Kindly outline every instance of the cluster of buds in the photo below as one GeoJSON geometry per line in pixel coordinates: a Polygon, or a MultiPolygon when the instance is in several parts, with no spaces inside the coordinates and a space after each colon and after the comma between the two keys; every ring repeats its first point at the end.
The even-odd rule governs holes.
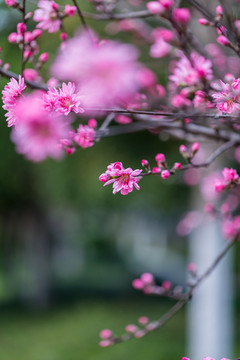
{"type": "Polygon", "coordinates": [[[176,172],[175,171],[180,169],[181,167],[181,163],[174,163],[173,167],[169,170],[168,167],[165,156],[163,153],[158,153],[155,157],[156,163],[157,161],[157,166],[156,166],[151,169],[150,165],[148,161],[148,160],[143,159],[141,163],[142,165],[146,170],[149,174],[160,174],[163,180],[167,179],[170,175],[172,172],[172,174],[176,172]]]}
{"type": "MultiPolygon", "coordinates": [[[[18,23],[17,26],[17,32],[12,32],[8,37],[8,42],[18,44],[21,49],[24,45],[24,58],[25,60],[30,58],[31,56],[36,55],[39,51],[38,46],[36,40],[38,38],[42,35],[42,31],[40,29],[36,29],[31,32],[27,31],[27,27],[26,24],[22,23],[18,23]]],[[[47,61],[46,54],[46,52],[44,56],[44,54],[40,55],[41,59],[40,61],[43,62],[47,61]]]]}
{"type": "Polygon", "coordinates": [[[193,159],[194,155],[195,156],[199,149],[199,144],[198,142],[194,142],[188,149],[184,144],[180,145],[179,150],[180,154],[184,157],[183,158],[189,161],[193,159]]]}
{"type": "Polygon", "coordinates": [[[116,337],[111,330],[107,329],[105,329],[101,330],[99,335],[102,340],[100,341],[99,345],[102,347],[107,347],[116,343],[120,340],[126,340],[130,338],[140,338],[144,336],[147,332],[154,330],[156,326],[155,327],[154,323],[150,323],[148,317],[144,316],[142,316],[138,318],[138,325],[133,324],[129,324],[125,326],[125,330],[127,334],[122,335],[121,338],[116,337]]]}
{"type": "Polygon", "coordinates": [[[223,172],[222,170],[223,180],[216,180],[214,185],[216,193],[217,192],[221,192],[226,189],[227,190],[240,184],[239,177],[236,170],[232,168],[224,168],[223,172]]]}

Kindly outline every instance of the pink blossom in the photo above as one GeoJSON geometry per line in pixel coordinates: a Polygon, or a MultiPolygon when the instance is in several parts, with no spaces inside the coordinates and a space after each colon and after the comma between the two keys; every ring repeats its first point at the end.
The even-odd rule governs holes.
{"type": "Polygon", "coordinates": [[[141,178],[139,175],[143,171],[138,169],[134,170],[130,168],[124,169],[122,165],[122,163],[116,162],[118,163],[113,163],[108,166],[106,172],[101,175],[100,174],[99,180],[103,182],[104,182],[104,186],[108,185],[112,183],[113,183],[113,194],[115,194],[120,191],[122,195],[126,195],[131,192],[133,191],[133,187],[135,187],[138,191],[140,188],[138,184],[138,183],[141,178]]]}
{"type": "Polygon", "coordinates": [[[44,30],[48,30],[49,33],[53,33],[58,31],[60,29],[61,25],[61,21],[59,18],[57,10],[58,10],[58,6],[54,1],[46,0],[40,0],[38,3],[38,8],[34,13],[33,20],[40,23],[37,24],[37,28],[40,28],[44,30]]]}
{"type": "Polygon", "coordinates": [[[222,181],[216,180],[214,186],[215,188],[215,192],[219,193],[220,192],[224,190],[226,186],[222,181]]]}
{"type": "Polygon", "coordinates": [[[81,89],[81,91],[84,96],[84,104],[87,106],[102,107],[119,103],[130,100],[136,92],[140,86],[138,77],[140,65],[136,62],[137,54],[136,49],[132,46],[111,41],[107,41],[101,44],[93,44],[88,34],[83,33],[67,41],[64,48],[60,52],[52,68],[52,72],[57,78],[74,80],[81,89]]]}
{"type": "Polygon", "coordinates": [[[213,76],[212,71],[212,65],[211,61],[193,52],[191,55],[192,64],[181,52],[180,59],[177,63],[172,76],[170,74],[169,79],[177,86],[187,86],[198,85],[201,79],[211,80],[213,76]]]}
{"type": "Polygon", "coordinates": [[[161,5],[159,1],[151,1],[149,2],[148,2],[146,6],[150,13],[151,12],[153,14],[159,14],[159,15],[164,13],[165,12],[165,8],[161,5]]]}
{"type": "Polygon", "coordinates": [[[56,115],[55,113],[50,113],[44,110],[42,101],[37,93],[30,94],[17,103],[14,111],[16,118],[16,125],[11,135],[12,141],[15,143],[17,152],[24,155],[28,159],[37,162],[41,161],[49,157],[56,159],[60,158],[63,154],[63,150],[60,144],[60,139],[68,136],[69,128],[68,124],[65,119],[56,115]]]}
{"type": "Polygon", "coordinates": [[[162,180],[163,178],[164,180],[168,178],[170,176],[170,172],[167,170],[163,170],[161,173],[162,180]]]}
{"type": "Polygon", "coordinates": [[[171,46],[165,41],[161,38],[158,38],[152,46],[151,45],[150,52],[150,56],[154,58],[160,58],[166,56],[171,50],[171,46]]]}
{"type": "Polygon", "coordinates": [[[136,325],[132,324],[128,324],[125,328],[126,331],[130,333],[135,333],[138,329],[138,327],[136,325]]]}
{"type": "Polygon", "coordinates": [[[224,179],[227,182],[234,182],[238,180],[239,179],[239,175],[238,175],[236,170],[232,168],[231,169],[227,168],[224,168],[224,170],[222,172],[224,179]]]}
{"type": "Polygon", "coordinates": [[[138,318],[138,322],[143,325],[147,324],[149,321],[148,317],[144,316],[140,316],[142,317],[138,318]]]}
{"type": "Polygon", "coordinates": [[[232,84],[225,83],[220,80],[219,91],[215,93],[211,94],[217,107],[220,111],[228,113],[232,113],[240,110],[240,103],[239,105],[240,97],[240,89],[238,85],[238,80],[240,79],[236,79],[232,84]]]}
{"type": "Polygon", "coordinates": [[[185,8],[177,8],[173,10],[173,18],[176,23],[181,24],[185,24],[189,22],[191,17],[191,15],[189,9],[185,8]]]}
{"type": "Polygon", "coordinates": [[[111,338],[112,336],[112,331],[108,329],[103,329],[102,331],[101,329],[100,335],[99,333],[100,338],[105,339],[111,338]]]}
{"type": "Polygon", "coordinates": [[[91,127],[87,125],[83,125],[81,123],[79,127],[78,127],[76,135],[74,137],[75,142],[81,147],[84,149],[90,147],[92,147],[94,144],[95,137],[96,135],[96,131],[91,127]]]}
{"type": "Polygon", "coordinates": [[[74,83],[69,82],[68,84],[64,83],[62,84],[62,88],[57,89],[55,88],[51,89],[43,96],[44,104],[46,110],[50,111],[54,110],[62,114],[67,115],[71,112],[78,113],[83,113],[84,109],[80,105],[82,102],[82,97],[79,92],[76,92],[76,87],[74,83]]]}
{"type": "Polygon", "coordinates": [[[140,290],[144,288],[144,284],[142,280],[140,279],[134,279],[132,283],[132,285],[135,289],[140,290]]]}
{"type": "Polygon", "coordinates": [[[24,77],[23,79],[20,75],[18,81],[12,77],[6,86],[4,88],[2,92],[3,95],[2,100],[4,104],[2,108],[8,111],[6,115],[5,116],[7,117],[8,127],[15,125],[16,119],[14,114],[13,111],[16,105],[17,101],[22,95],[23,90],[27,87],[26,86],[24,82],[24,77]]]}

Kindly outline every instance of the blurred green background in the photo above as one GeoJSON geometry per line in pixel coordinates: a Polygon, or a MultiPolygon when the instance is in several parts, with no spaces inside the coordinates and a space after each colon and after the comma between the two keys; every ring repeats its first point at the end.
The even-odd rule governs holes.
{"type": "MultiPolygon", "coordinates": [[[[186,240],[177,237],[175,229],[181,213],[188,210],[189,194],[180,176],[165,183],[157,177],[145,178],[140,184],[141,192],[134,191],[129,196],[113,195],[110,187],[103,187],[98,178],[110,162],[121,161],[125,167],[139,168],[142,157],[154,163],[154,156],[159,152],[166,153],[168,162],[180,161],[180,156],[176,155],[179,143],[147,132],[102,140],[89,149],[81,150],[59,162],[49,160],[39,164],[30,163],[15,152],[4,117],[4,111],[0,109],[1,122],[0,141],[0,264],[0,360],[61,360],[94,359],[117,360],[133,357],[140,360],[148,358],[173,360],[185,355],[185,316],[183,310],[160,331],[151,334],[140,340],[133,340],[105,349],[98,347],[98,334],[102,328],[109,328],[119,335],[123,333],[126,323],[136,323],[138,316],[146,315],[152,320],[157,319],[171,306],[171,302],[137,294],[131,287],[132,280],[143,272],[152,271],[159,281],[169,279],[175,284],[184,283],[187,251],[186,240]]],[[[16,45],[8,44],[7,37],[10,32],[16,31],[16,24],[20,19],[14,10],[10,10],[0,1],[0,41],[3,62],[10,62],[12,71],[19,72],[21,55],[16,45]]],[[[39,42],[42,52],[49,52],[52,60],[60,43],[58,34],[44,35],[39,42]]],[[[78,18],[66,21],[67,31],[72,34],[78,23],[78,18]]],[[[88,21],[101,34],[105,25],[88,21]]],[[[84,1],[81,8],[93,12],[92,5],[84,1]]],[[[155,70],[162,67],[151,59],[149,66],[155,70]]],[[[164,83],[167,73],[158,73],[160,82],[164,83]]],[[[7,83],[6,79],[0,78],[0,92],[7,83]]],[[[236,341],[236,355],[240,350],[240,343],[236,341]]],[[[142,45],[142,61],[147,55],[142,45]]],[[[45,80],[48,75],[47,66],[44,70],[45,80]]],[[[237,306],[237,320],[240,314],[237,306]]],[[[160,60],[162,66],[165,60],[160,60]]],[[[235,339],[240,337],[238,332],[235,339]]]]}

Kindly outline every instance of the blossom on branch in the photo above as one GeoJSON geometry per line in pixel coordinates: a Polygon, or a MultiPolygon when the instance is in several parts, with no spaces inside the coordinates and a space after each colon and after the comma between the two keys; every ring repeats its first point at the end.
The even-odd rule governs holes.
{"type": "Polygon", "coordinates": [[[133,187],[135,187],[138,191],[140,188],[137,182],[139,182],[141,178],[140,173],[141,175],[142,170],[136,169],[137,170],[133,170],[130,168],[124,169],[121,162],[114,162],[116,163],[111,163],[107,168],[106,172],[100,175],[99,180],[104,183],[104,186],[108,185],[112,183],[113,183],[113,194],[115,194],[120,191],[122,195],[126,195],[131,192],[133,191],[133,187]]]}

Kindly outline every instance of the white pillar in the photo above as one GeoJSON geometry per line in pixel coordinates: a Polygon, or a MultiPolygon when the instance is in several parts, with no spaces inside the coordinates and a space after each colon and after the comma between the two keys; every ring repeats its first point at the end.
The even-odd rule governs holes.
{"type": "MultiPolygon", "coordinates": [[[[199,360],[204,357],[209,356],[218,360],[224,357],[231,358],[233,341],[232,302],[232,258],[231,251],[221,261],[210,276],[196,290],[193,297],[188,306],[188,356],[193,360],[199,360]]],[[[195,231],[190,238],[190,260],[196,263],[200,275],[209,266],[219,253],[224,246],[225,240],[223,240],[219,227],[219,223],[213,221],[205,225],[195,231]]]]}

